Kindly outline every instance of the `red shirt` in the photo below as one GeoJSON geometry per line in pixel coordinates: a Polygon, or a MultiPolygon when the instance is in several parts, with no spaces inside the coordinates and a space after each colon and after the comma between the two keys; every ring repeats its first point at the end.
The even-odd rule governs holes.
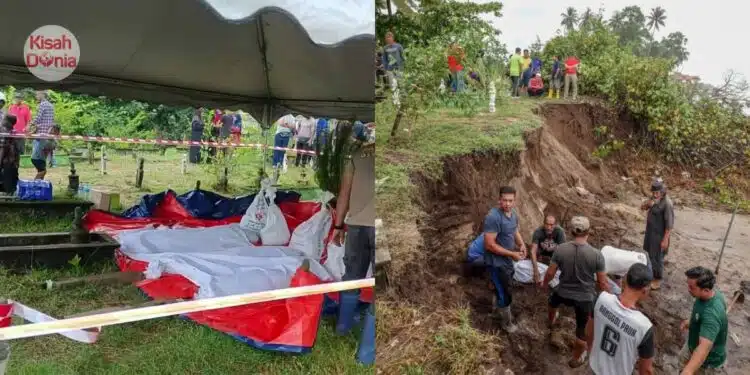
{"type": "Polygon", "coordinates": [[[17,121],[13,128],[16,133],[24,133],[27,125],[31,119],[31,112],[27,104],[23,103],[19,105],[13,104],[9,106],[8,113],[16,116],[17,121]]]}
{"type": "Polygon", "coordinates": [[[539,89],[543,88],[543,81],[541,77],[535,77],[530,80],[530,88],[535,89],[539,89]]]}
{"type": "Polygon", "coordinates": [[[448,59],[448,65],[451,72],[455,73],[464,69],[462,65],[458,63],[458,59],[454,56],[449,54],[448,59]]]}
{"type": "Polygon", "coordinates": [[[580,64],[580,62],[577,58],[573,57],[569,57],[565,62],[565,66],[571,66],[570,68],[566,67],[566,70],[565,69],[566,74],[577,74],[577,68],[572,67],[572,66],[580,64]]]}

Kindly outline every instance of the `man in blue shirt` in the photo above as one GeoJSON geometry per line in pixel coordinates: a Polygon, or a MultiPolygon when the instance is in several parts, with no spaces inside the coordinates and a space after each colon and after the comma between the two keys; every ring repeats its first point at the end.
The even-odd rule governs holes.
{"type": "Polygon", "coordinates": [[[485,218],[483,227],[485,247],[484,259],[488,269],[495,292],[495,307],[501,320],[503,329],[510,333],[515,332],[517,328],[513,322],[510,306],[512,301],[511,288],[511,282],[514,272],[514,262],[524,259],[527,253],[526,248],[519,230],[519,222],[517,214],[514,209],[516,196],[516,190],[509,186],[505,186],[500,189],[499,205],[491,210],[485,218]]]}

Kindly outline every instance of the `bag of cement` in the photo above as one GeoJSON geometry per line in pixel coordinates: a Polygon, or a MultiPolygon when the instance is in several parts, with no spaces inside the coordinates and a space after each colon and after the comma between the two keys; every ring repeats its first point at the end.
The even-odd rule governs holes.
{"type": "MultiPolygon", "coordinates": [[[[529,284],[533,283],[533,262],[529,259],[525,259],[514,263],[514,279],[520,283],[529,284]]],[[[537,262],[537,268],[539,272],[540,277],[543,278],[547,270],[548,266],[543,263],[537,262]]],[[[553,280],[549,284],[550,287],[555,287],[559,282],[560,271],[558,270],[553,280]]]]}
{"type": "Polygon", "coordinates": [[[607,273],[619,276],[624,276],[632,265],[638,263],[648,265],[648,258],[646,254],[640,252],[624,250],[612,247],[613,246],[605,246],[600,250],[605,260],[605,268],[607,273]]]}

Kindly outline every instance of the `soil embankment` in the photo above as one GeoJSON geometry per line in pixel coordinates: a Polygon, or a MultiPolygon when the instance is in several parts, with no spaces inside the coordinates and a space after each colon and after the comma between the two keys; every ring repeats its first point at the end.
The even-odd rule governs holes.
{"type": "MultiPolygon", "coordinates": [[[[553,213],[564,228],[573,215],[586,215],[592,222],[591,244],[600,247],[606,244],[638,251],[644,224],[643,215],[637,208],[638,196],[648,180],[622,177],[631,175],[624,163],[616,161],[602,162],[590,156],[596,147],[595,128],[606,125],[614,135],[622,136],[633,132],[634,125],[626,118],[620,117],[599,106],[584,104],[550,104],[542,107],[539,114],[545,119],[545,126],[525,134],[526,150],[513,154],[477,153],[444,160],[443,176],[438,181],[417,173],[411,177],[420,188],[419,203],[426,216],[419,224],[422,243],[419,256],[413,257],[414,266],[400,268],[409,270],[408,274],[394,275],[394,286],[399,298],[416,305],[446,306],[469,305],[472,311],[471,324],[482,331],[496,333],[501,343],[501,365],[487,363],[495,371],[504,367],[518,374],[584,374],[586,369],[571,370],[567,366],[569,348],[554,348],[549,344],[546,326],[546,296],[532,286],[520,286],[514,297],[514,314],[523,328],[511,338],[499,331],[499,325],[490,318],[491,296],[486,279],[463,274],[461,265],[467,245],[481,229],[482,220],[489,209],[495,204],[500,186],[510,184],[518,190],[517,208],[521,219],[521,230],[526,238],[543,220],[544,214],[553,213]]],[[[678,333],[679,322],[692,303],[685,289],[683,271],[697,260],[708,263],[698,263],[711,268],[715,251],[705,247],[693,248],[688,234],[694,231],[695,221],[691,217],[681,218],[678,212],[678,227],[672,255],[681,258],[667,266],[668,287],[652,296],[641,308],[656,326],[658,337],[657,373],[670,374],[677,372],[675,357],[684,340],[678,333]]],[[[562,310],[565,340],[573,341],[574,323],[571,311],[562,310]]],[[[727,283],[750,277],[747,272],[738,268],[728,274],[727,283]]],[[[729,371],[740,371],[750,359],[737,356],[729,371]]],[[[711,240],[724,236],[713,229],[706,229],[711,240]]],[[[733,343],[729,343],[730,353],[742,351],[733,343]]],[[[750,242],[748,238],[740,238],[734,246],[750,242]]],[[[743,255],[734,250],[733,260],[738,261],[743,255]]],[[[750,344],[750,334],[745,326],[746,339],[750,344]]],[[[747,314],[739,309],[732,314],[747,314]]]]}

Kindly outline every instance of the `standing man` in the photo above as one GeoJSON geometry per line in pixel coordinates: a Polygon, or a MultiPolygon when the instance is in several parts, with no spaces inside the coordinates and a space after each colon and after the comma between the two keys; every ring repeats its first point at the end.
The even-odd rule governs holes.
{"type": "Polygon", "coordinates": [[[289,142],[296,127],[296,118],[291,114],[287,114],[276,121],[276,128],[274,138],[274,149],[272,155],[272,164],[276,174],[282,168],[286,152],[285,148],[289,147],[289,142]]]}
{"type": "Polygon", "coordinates": [[[569,91],[572,84],[572,96],[573,100],[577,100],[578,90],[578,73],[580,62],[575,56],[569,56],[565,62],[564,94],[564,98],[567,99],[570,93],[569,91]]]}
{"type": "Polygon", "coordinates": [[[671,200],[666,194],[666,187],[664,183],[661,179],[655,179],[651,185],[652,198],[642,204],[641,209],[647,211],[647,220],[643,248],[649,255],[650,261],[654,275],[654,279],[651,286],[654,290],[660,289],[662,278],[663,280],[664,257],[668,251],[670,240],[670,236],[674,223],[674,208],[671,200]]]}
{"type": "Polygon", "coordinates": [[[553,94],[558,100],[560,97],[560,91],[563,85],[563,70],[559,58],[556,54],[553,58],[553,63],[551,71],[550,84],[550,88],[548,98],[553,98],[553,94]]]}
{"type": "Polygon", "coordinates": [[[509,73],[511,80],[511,97],[515,98],[519,97],[520,82],[521,74],[523,70],[523,59],[521,56],[521,48],[515,48],[515,54],[512,55],[509,60],[509,73]]]}
{"type": "Polygon", "coordinates": [[[551,258],[557,246],[566,242],[565,234],[563,229],[557,225],[555,215],[549,214],[545,216],[544,225],[538,228],[533,232],[530,252],[533,269],[533,279],[535,284],[539,284],[542,280],[539,274],[537,263],[539,261],[545,264],[549,264],[551,258]]]}
{"type": "Polygon", "coordinates": [[[529,54],[529,50],[524,48],[523,52],[522,65],[522,76],[520,88],[522,93],[526,95],[531,78],[532,72],[531,68],[532,60],[529,54]]]}
{"type": "MultiPolygon", "coordinates": [[[[0,195],[4,194],[10,196],[15,194],[18,178],[18,167],[19,163],[16,145],[13,138],[7,137],[0,137],[0,195]]],[[[10,133],[16,120],[15,116],[11,114],[0,115],[0,133],[10,133]]]]}
{"type": "Polygon", "coordinates": [[[304,118],[299,122],[297,130],[296,145],[295,149],[298,151],[295,158],[295,166],[300,168],[300,164],[304,169],[312,156],[305,151],[312,151],[312,144],[314,140],[315,132],[317,126],[315,118],[309,117],[311,118],[304,118]]]}
{"type": "Polygon", "coordinates": [[[653,360],[655,352],[653,324],[644,314],[637,310],[637,303],[647,297],[652,277],[652,273],[645,264],[636,263],[629,268],[625,279],[623,291],[619,297],[607,292],[602,292],[595,302],[594,309],[586,328],[588,349],[590,360],[590,368],[595,375],[625,374],[632,374],[638,361],[638,375],[653,375],[653,360]]]}
{"type": "MultiPolygon", "coordinates": [[[[235,120],[234,116],[231,111],[225,110],[221,117],[221,121],[220,136],[221,142],[226,142],[231,135],[232,128],[235,120]]],[[[229,148],[225,147],[222,150],[223,155],[226,157],[229,152],[229,148]]]]}
{"type": "Polygon", "coordinates": [[[494,308],[499,315],[503,329],[509,333],[515,332],[517,328],[513,321],[510,305],[512,303],[511,282],[514,272],[514,262],[526,258],[527,250],[519,230],[519,219],[514,209],[516,197],[516,190],[510,186],[505,186],[500,189],[498,207],[492,208],[485,218],[483,227],[485,247],[485,260],[495,292],[494,301],[494,308]]]}
{"type": "Polygon", "coordinates": [[[688,339],[680,354],[681,363],[685,366],[681,374],[685,375],[704,374],[702,375],[722,374],[724,364],[726,360],[726,344],[728,332],[728,325],[727,308],[724,296],[715,286],[716,279],[711,270],[698,266],[686,271],[688,290],[695,300],[689,319],[682,322],[680,326],[681,332],[688,331],[688,339]]]}
{"type": "Polygon", "coordinates": [[[395,42],[395,38],[393,32],[389,31],[385,35],[385,45],[383,49],[383,64],[389,84],[394,91],[398,84],[393,83],[400,77],[405,61],[404,50],[401,44],[395,42]]]}
{"type": "MultiPolygon", "coordinates": [[[[12,130],[16,134],[25,134],[27,126],[31,120],[31,112],[29,106],[23,102],[23,93],[17,90],[14,94],[14,103],[8,108],[8,113],[16,116],[16,123],[12,130]]],[[[15,138],[15,141],[17,149],[17,155],[20,157],[25,152],[25,138],[15,138]]]]}
{"type": "MultiPolygon", "coordinates": [[[[47,91],[41,90],[36,92],[36,97],[39,102],[36,115],[31,123],[30,134],[49,135],[54,124],[54,106],[50,103],[47,91]]],[[[43,180],[46,174],[47,155],[44,150],[47,148],[48,139],[34,139],[32,146],[32,151],[31,160],[38,172],[34,179],[43,180]]]]}
{"type": "MultiPolygon", "coordinates": [[[[203,114],[203,108],[194,109],[193,117],[191,123],[191,133],[190,140],[198,142],[202,139],[204,129],[203,114]]],[[[198,164],[201,160],[201,145],[191,145],[189,149],[189,162],[193,164],[198,164]]]]}
{"type": "Polygon", "coordinates": [[[601,291],[610,292],[605,269],[605,263],[604,258],[600,251],[587,243],[590,227],[589,219],[582,216],[577,216],[572,218],[570,223],[574,237],[573,241],[559,245],[553,254],[543,282],[543,288],[546,288],[553,279],[558,269],[561,271],[558,284],[549,296],[548,323],[551,330],[555,327],[559,313],[558,308],[562,305],[573,307],[575,311],[576,329],[576,340],[573,350],[573,357],[568,363],[571,368],[580,367],[585,361],[586,347],[586,326],[593,311],[597,285],[601,291]]]}
{"type": "MultiPolygon", "coordinates": [[[[375,123],[363,124],[359,122],[352,128],[356,149],[345,164],[339,193],[337,197],[333,238],[334,244],[340,246],[344,244],[344,256],[345,272],[342,281],[364,279],[370,267],[374,270],[375,252],[375,139],[372,130],[375,123]]],[[[353,327],[360,294],[359,290],[340,291],[339,310],[335,332],[345,336],[353,327]]],[[[374,361],[375,329],[374,302],[370,304],[365,320],[365,327],[357,356],[360,362],[370,364],[374,361]]]]}

